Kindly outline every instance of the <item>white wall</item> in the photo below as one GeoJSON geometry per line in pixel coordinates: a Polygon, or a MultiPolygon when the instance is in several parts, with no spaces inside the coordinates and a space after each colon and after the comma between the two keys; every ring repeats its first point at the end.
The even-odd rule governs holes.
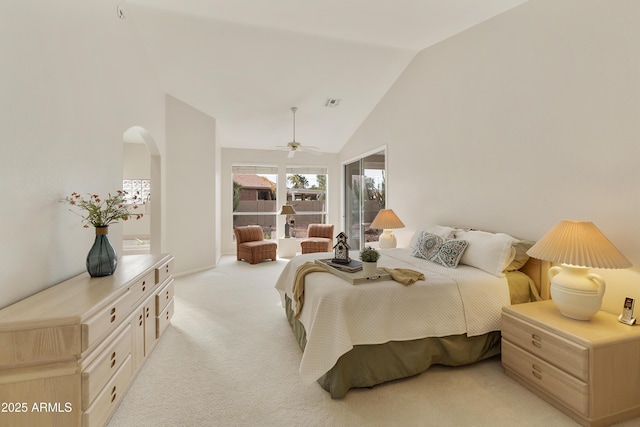
{"type": "MultiPolygon", "coordinates": [[[[562,219],[591,219],[633,263],[640,266],[640,196],[640,167],[640,2],[629,0],[606,2],[595,0],[531,0],[522,5],[420,53],[340,153],[341,161],[383,144],[388,144],[388,206],[395,210],[408,227],[395,232],[404,245],[418,227],[435,223],[500,231],[535,240],[562,219]]],[[[625,294],[640,299],[640,279],[637,269],[599,272],[608,280],[605,308],[619,314],[625,294]]]]}
{"type": "Polygon", "coordinates": [[[216,250],[219,234],[216,230],[216,205],[220,197],[216,192],[216,120],[171,96],[166,96],[166,150],[165,167],[166,185],[163,199],[166,213],[163,217],[165,228],[163,250],[172,254],[175,260],[175,272],[182,273],[197,271],[215,266],[219,255],[216,250]]]}
{"type": "MultiPolygon", "coordinates": [[[[237,164],[248,164],[276,166],[279,174],[278,183],[286,182],[286,166],[326,166],[328,171],[327,185],[328,198],[327,203],[328,215],[327,222],[335,225],[336,235],[342,225],[342,219],[340,215],[341,198],[341,170],[339,166],[337,154],[323,154],[318,156],[303,152],[297,153],[293,159],[288,158],[286,152],[277,150],[255,150],[222,148],[221,189],[221,201],[222,215],[221,222],[222,254],[235,254],[236,249],[233,238],[232,197],[232,165],[237,164]]],[[[286,198],[286,187],[279,186],[278,197],[278,207],[282,206],[283,202],[286,198]]],[[[284,236],[284,215],[277,222],[278,226],[277,235],[284,236]]]]}
{"type": "MultiPolygon", "coordinates": [[[[24,0],[17,2],[0,2],[0,144],[0,190],[3,200],[0,204],[0,258],[3,266],[0,270],[0,308],[84,271],[86,255],[94,238],[94,230],[82,228],[80,219],[58,201],[72,192],[105,194],[120,189],[122,176],[123,132],[133,125],[142,125],[151,132],[164,150],[164,99],[138,40],[133,21],[117,19],[115,1],[88,2],[81,0],[60,0],[53,2],[24,0]]],[[[116,248],[121,246],[121,224],[110,226],[110,236],[116,248]]]]}

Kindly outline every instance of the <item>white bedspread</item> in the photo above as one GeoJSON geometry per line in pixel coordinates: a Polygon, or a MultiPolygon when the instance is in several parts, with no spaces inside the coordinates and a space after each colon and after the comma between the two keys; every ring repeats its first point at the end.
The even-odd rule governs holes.
{"type": "MultiPolygon", "coordinates": [[[[351,350],[354,345],[370,344],[463,334],[476,336],[500,329],[501,307],[511,304],[507,279],[494,276],[472,267],[461,265],[452,270],[429,261],[411,256],[406,248],[380,250],[379,267],[398,268],[408,268],[423,272],[427,279],[408,286],[392,281],[384,281],[353,285],[331,273],[317,272],[306,275],[304,305],[299,319],[306,329],[307,342],[299,370],[304,381],[313,382],[331,369],[341,355],[351,350]]],[[[284,294],[292,298],[292,291],[295,274],[298,267],[306,262],[321,258],[331,258],[333,253],[312,253],[298,256],[292,259],[284,269],[275,286],[280,293],[284,304],[284,294]]]]}

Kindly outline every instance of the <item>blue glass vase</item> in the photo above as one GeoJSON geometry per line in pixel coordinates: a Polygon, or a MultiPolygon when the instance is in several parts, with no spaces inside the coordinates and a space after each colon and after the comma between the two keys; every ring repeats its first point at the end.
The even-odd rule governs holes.
{"type": "Polygon", "coordinates": [[[108,238],[108,226],[98,226],[94,228],[96,231],[95,241],[88,254],[86,262],[87,271],[88,271],[91,277],[99,277],[112,275],[115,272],[117,264],[117,258],[116,253],[108,238]]]}

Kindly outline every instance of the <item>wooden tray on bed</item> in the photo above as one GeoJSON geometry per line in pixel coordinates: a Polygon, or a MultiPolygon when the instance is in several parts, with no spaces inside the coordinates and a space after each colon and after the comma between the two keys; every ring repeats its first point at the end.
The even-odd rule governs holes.
{"type": "Polygon", "coordinates": [[[316,259],[315,263],[325,268],[329,272],[349,282],[354,285],[368,283],[385,280],[391,280],[391,275],[384,270],[378,269],[376,276],[369,277],[362,271],[354,272],[352,273],[339,270],[327,264],[330,259],[316,259]]]}

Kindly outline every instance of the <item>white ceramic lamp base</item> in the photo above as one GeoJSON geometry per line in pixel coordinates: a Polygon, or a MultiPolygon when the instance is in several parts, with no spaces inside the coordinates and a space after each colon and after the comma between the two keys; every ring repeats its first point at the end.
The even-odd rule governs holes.
{"type": "Polygon", "coordinates": [[[384,229],[382,234],[380,235],[379,240],[379,246],[381,249],[392,248],[396,248],[397,244],[397,240],[391,229],[384,229]]]}
{"type": "Polygon", "coordinates": [[[605,282],[599,275],[592,273],[588,273],[590,268],[573,266],[562,264],[562,267],[555,266],[549,269],[549,277],[551,282],[551,286],[550,290],[552,299],[560,311],[564,316],[578,320],[589,320],[600,310],[605,289],[605,282]]]}

